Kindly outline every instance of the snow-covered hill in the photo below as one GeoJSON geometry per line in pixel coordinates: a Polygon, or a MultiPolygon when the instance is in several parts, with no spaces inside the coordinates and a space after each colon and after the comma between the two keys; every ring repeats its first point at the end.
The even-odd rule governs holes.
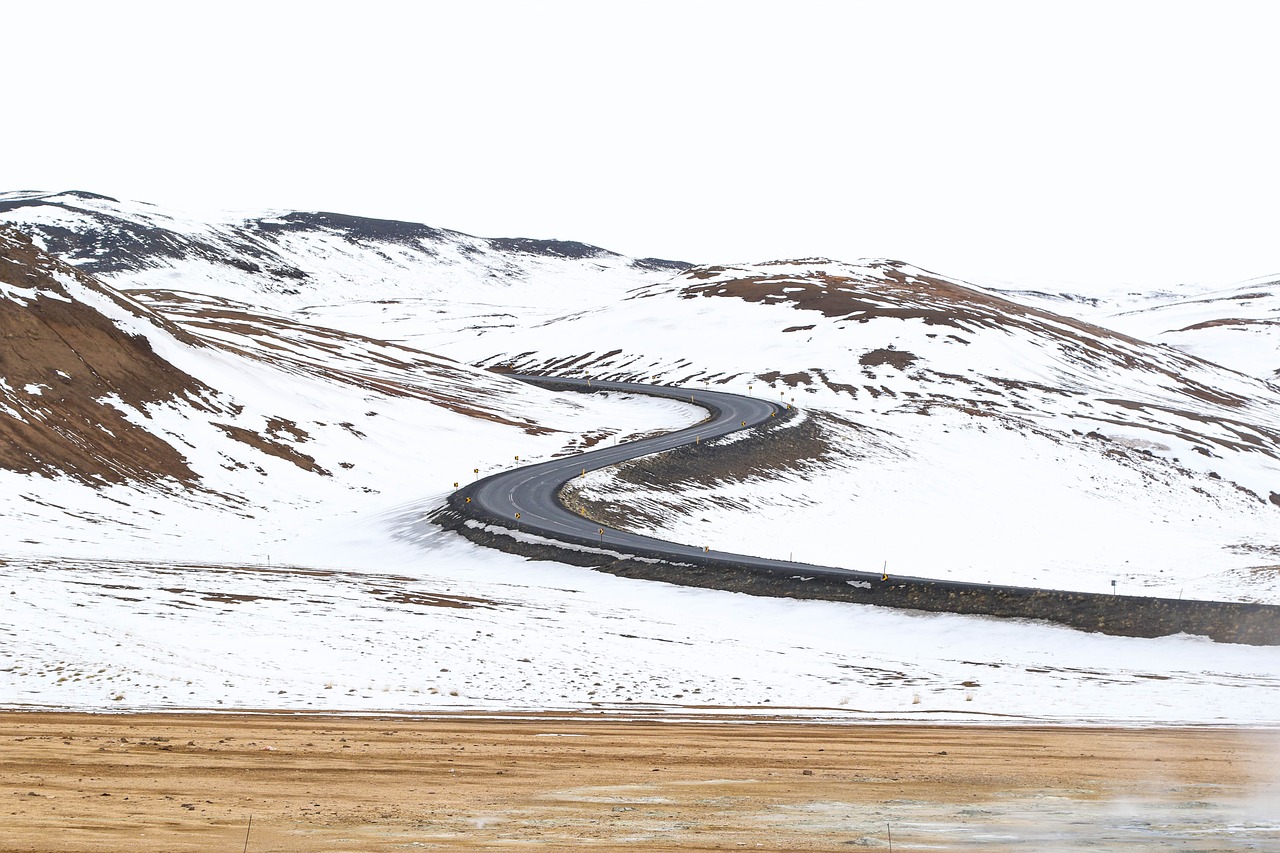
{"type": "Polygon", "coordinates": [[[58,193],[0,192],[0,219],[20,228],[51,253],[113,285],[191,291],[293,310],[311,305],[352,307],[363,306],[377,314],[403,302],[418,316],[428,320],[442,300],[454,316],[462,304],[500,302],[529,311],[558,311],[585,297],[607,299],[637,284],[661,280],[690,265],[676,261],[628,258],[600,248],[572,241],[477,237],[420,224],[318,212],[283,211],[195,215],[78,191],[58,193]]]}
{"type": "Polygon", "coordinates": [[[1275,275],[1259,278],[1224,289],[1208,289],[1185,284],[1155,291],[1107,290],[1091,295],[1068,292],[1053,293],[1027,290],[996,291],[1012,300],[1101,325],[1151,342],[1169,345],[1208,361],[1272,382],[1280,378],[1280,282],[1275,275]]]}
{"type": "Polygon", "coordinates": [[[99,553],[99,534],[105,534],[120,554],[185,555],[199,540],[205,553],[236,558],[263,553],[262,537],[287,541],[354,509],[368,515],[511,460],[562,452],[627,431],[687,423],[701,415],[691,408],[647,401],[628,415],[626,402],[557,396],[497,374],[404,347],[299,323],[282,316],[215,297],[146,292],[150,303],[167,309],[172,320],[40,251],[18,232],[0,229],[0,320],[7,338],[0,387],[0,429],[8,440],[0,451],[0,482],[16,500],[4,515],[10,552],[99,553]]]}
{"type": "Polygon", "coordinates": [[[1185,295],[1180,298],[1163,300],[1153,305],[1119,311],[1111,314],[1101,321],[1143,338],[1165,344],[1245,373],[1275,381],[1280,380],[1280,279],[1266,277],[1223,290],[1185,295]]]}
{"type": "Polygon", "coordinates": [[[672,489],[646,474],[631,485],[607,473],[598,474],[596,496],[645,510],[630,514],[636,528],[712,545],[870,570],[888,563],[905,574],[1105,591],[1113,579],[1130,592],[1278,600],[1280,586],[1275,533],[1280,507],[1280,391],[1267,383],[1163,347],[1033,307],[893,261],[849,265],[820,260],[691,269],[668,283],[640,288],[623,301],[501,336],[506,350],[494,354],[498,336],[480,336],[460,351],[484,364],[529,370],[692,384],[711,383],[742,391],[781,394],[814,414],[825,446],[806,457],[784,457],[793,473],[711,479],[709,490],[682,508],[666,496],[672,489]]]}
{"type": "Polygon", "coordinates": [[[550,394],[485,367],[702,384],[788,399],[804,413],[747,464],[686,471],[664,459],[586,478],[581,491],[594,510],[627,525],[722,549],[923,575],[1096,590],[1280,602],[1280,391],[1266,382],[1051,310],[895,262],[796,261],[713,267],[631,259],[572,242],[483,239],[424,226],[315,213],[192,216],[83,193],[0,194],[0,220],[18,223],[35,241],[4,231],[0,408],[2,516],[0,705],[263,707],[421,710],[460,707],[804,706],[798,713],[1146,720],[1271,722],[1280,668],[1273,649],[1234,649],[1187,638],[1134,641],[962,617],[877,613],[857,606],[773,601],[628,581],[482,551],[423,521],[458,481],[506,465],[697,420],[696,409],[650,399],[550,394]],[[889,652],[885,636],[916,638],[889,652]]]}

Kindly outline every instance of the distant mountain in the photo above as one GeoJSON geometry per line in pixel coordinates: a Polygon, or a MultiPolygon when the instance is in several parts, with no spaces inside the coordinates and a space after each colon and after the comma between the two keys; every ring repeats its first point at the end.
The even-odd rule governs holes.
{"type": "Polygon", "coordinates": [[[1280,279],[1269,277],[1244,283],[1233,288],[1163,300],[1156,304],[1114,312],[1099,320],[1150,340],[1163,343],[1249,374],[1274,380],[1280,379],[1280,279]]]}
{"type": "Polygon", "coordinates": [[[359,284],[359,292],[346,292],[348,298],[376,298],[408,293],[425,296],[441,271],[450,279],[470,278],[512,287],[553,271],[573,268],[666,275],[688,268],[691,264],[653,258],[631,259],[598,247],[571,241],[518,238],[483,238],[421,224],[321,212],[282,211],[244,215],[225,214],[208,220],[142,203],[122,201],[83,191],[54,192],[0,192],[0,217],[34,237],[43,248],[76,267],[112,281],[126,275],[133,286],[170,286],[174,277],[217,283],[222,295],[298,296],[311,301],[342,282],[359,284]]]}
{"type": "MultiPolygon", "coordinates": [[[[422,224],[321,212],[281,211],[203,217],[83,191],[51,192],[0,192],[0,220],[14,224],[52,254],[123,289],[187,290],[305,313],[311,320],[422,347],[447,347],[485,329],[504,329],[524,322],[549,320],[574,308],[625,298],[630,290],[661,283],[693,266],[687,262],[628,257],[580,242],[521,238],[483,238],[422,224]],[[427,332],[418,318],[431,314],[440,322],[427,332]]],[[[1275,379],[1280,368],[1279,283],[1260,279],[1225,291],[1205,293],[1186,285],[1146,293],[1120,289],[1103,295],[1013,289],[987,289],[1011,301],[1106,326],[1155,343],[1164,343],[1260,378],[1275,379]]]]}
{"type": "Polygon", "coordinates": [[[1271,381],[1280,378],[1280,277],[1268,276],[1223,289],[1209,290],[1188,285],[1149,291],[1117,290],[1099,295],[1089,296],[1068,292],[1051,293],[1042,291],[1002,289],[994,291],[1018,302],[1075,317],[1156,343],[1165,344],[1244,373],[1271,381]]]}

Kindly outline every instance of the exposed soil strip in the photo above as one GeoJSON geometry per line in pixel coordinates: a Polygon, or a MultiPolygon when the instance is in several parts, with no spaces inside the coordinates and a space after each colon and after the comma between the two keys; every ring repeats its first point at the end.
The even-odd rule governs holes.
{"type": "Polygon", "coordinates": [[[265,716],[100,715],[0,713],[0,849],[11,851],[126,851],[138,853],[243,849],[250,816],[248,851],[487,849],[534,845],[547,849],[794,850],[886,849],[891,830],[895,849],[982,850],[1050,850],[1092,845],[1106,850],[1194,849],[1207,852],[1271,848],[1280,837],[1276,764],[1280,733],[1235,730],[1023,728],[784,724],[773,721],[692,724],[569,716],[521,719],[464,716],[436,719],[265,716]]]}

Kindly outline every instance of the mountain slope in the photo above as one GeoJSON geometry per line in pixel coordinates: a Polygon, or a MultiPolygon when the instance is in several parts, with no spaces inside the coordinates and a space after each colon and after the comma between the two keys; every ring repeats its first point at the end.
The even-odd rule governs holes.
{"type": "Polygon", "coordinates": [[[901,574],[1096,590],[1118,578],[1130,592],[1271,600],[1280,595],[1279,543],[1274,536],[1280,492],[1280,394],[1274,386],[1164,347],[1010,301],[996,294],[895,262],[798,261],[735,267],[694,267],[670,283],[639,288],[626,300],[502,335],[482,335],[457,350],[482,364],[532,371],[701,384],[782,396],[809,412],[807,452],[795,441],[772,448],[775,473],[755,462],[736,470],[698,469],[686,460],[645,463],[585,479],[582,496],[601,516],[643,532],[721,548],[867,570],[889,561],[901,574]]]}
{"type": "Polygon", "coordinates": [[[421,224],[321,212],[226,213],[202,217],[79,191],[58,193],[0,192],[0,217],[34,237],[46,250],[79,268],[117,284],[126,280],[133,286],[173,287],[235,298],[254,296],[257,302],[295,306],[319,302],[375,300],[406,296],[422,298],[460,284],[503,292],[530,287],[555,290],[548,278],[563,279],[566,275],[599,279],[630,276],[638,281],[667,276],[690,265],[652,258],[630,259],[601,248],[570,241],[517,238],[481,238],[421,224]]]}
{"type": "Polygon", "coordinates": [[[146,335],[134,330],[146,325],[195,346],[196,342],[172,324],[109,291],[85,275],[38,251],[25,235],[0,226],[0,332],[5,339],[0,384],[0,466],[24,473],[66,474],[91,483],[166,477],[189,483],[197,479],[182,454],[171,445],[130,420],[127,415],[161,403],[180,404],[212,414],[224,412],[212,389],[156,355],[146,335]],[[115,323],[93,305],[115,313],[115,323]]]}
{"type": "Polygon", "coordinates": [[[518,456],[538,457],[665,422],[683,424],[699,416],[692,407],[562,398],[494,373],[400,346],[307,324],[220,298],[146,291],[147,307],[46,254],[15,230],[0,230],[0,325],[7,338],[0,369],[0,481],[19,501],[4,514],[8,541],[77,553],[107,531],[121,553],[179,553],[201,540],[216,553],[261,547],[261,536],[292,538],[336,515],[377,512],[518,456]]]}
{"type": "Polygon", "coordinates": [[[1020,303],[1071,316],[1152,342],[1168,345],[1214,363],[1272,382],[1280,377],[1280,282],[1270,275],[1227,288],[1210,290],[1185,284],[1173,288],[1142,292],[1117,290],[1096,295],[1019,290],[995,291],[1020,303]]]}
{"type": "Polygon", "coordinates": [[[1280,281],[1270,278],[1246,283],[1232,288],[1164,301],[1155,305],[1111,313],[1102,321],[1150,340],[1160,342],[1249,374],[1274,381],[1280,379],[1280,281]]]}

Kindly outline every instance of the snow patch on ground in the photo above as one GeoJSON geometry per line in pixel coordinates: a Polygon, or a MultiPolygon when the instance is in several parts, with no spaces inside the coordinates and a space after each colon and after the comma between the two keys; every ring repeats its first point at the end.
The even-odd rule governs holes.
{"type": "Polygon", "coordinates": [[[0,704],[6,707],[283,709],[341,711],[535,710],[549,708],[619,711],[660,708],[687,714],[728,709],[846,719],[1274,725],[1280,678],[1277,651],[1180,637],[1146,640],[1090,635],[1050,626],[958,616],[909,613],[854,605],[767,599],[622,579],[557,564],[522,561],[439,532],[411,545],[348,543],[342,555],[361,555],[361,562],[336,558],[338,541],[317,542],[303,566],[288,560],[232,565],[89,560],[7,560],[0,568],[0,595],[6,598],[0,653],[0,704]]]}

